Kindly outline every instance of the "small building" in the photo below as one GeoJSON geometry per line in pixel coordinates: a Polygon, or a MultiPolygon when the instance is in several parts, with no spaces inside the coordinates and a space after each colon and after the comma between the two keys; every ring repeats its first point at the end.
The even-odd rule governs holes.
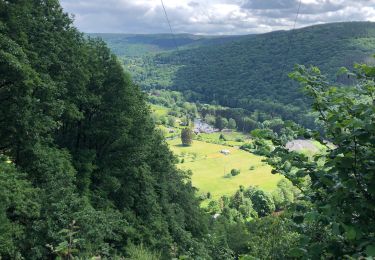
{"type": "Polygon", "coordinates": [[[221,153],[225,155],[231,154],[230,153],[230,151],[228,150],[222,149],[224,150],[220,150],[220,154],[221,153]]]}

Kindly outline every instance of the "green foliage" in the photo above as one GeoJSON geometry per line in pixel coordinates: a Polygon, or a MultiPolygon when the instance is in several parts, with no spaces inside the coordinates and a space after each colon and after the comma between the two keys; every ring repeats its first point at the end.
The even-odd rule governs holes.
{"type": "Polygon", "coordinates": [[[258,214],[261,217],[269,215],[275,211],[275,205],[272,196],[268,193],[262,190],[249,188],[245,193],[251,200],[253,204],[254,209],[258,214]]]}
{"type": "Polygon", "coordinates": [[[219,128],[217,129],[221,130],[227,127],[228,125],[228,120],[226,118],[219,116],[218,115],[215,119],[215,125],[214,123],[215,128],[219,128]]]}
{"type": "MultiPolygon", "coordinates": [[[[40,1],[0,1],[0,201],[0,258],[13,259],[51,259],[57,256],[64,258],[76,257],[86,259],[96,256],[107,258],[125,256],[130,243],[138,245],[142,243],[150,250],[160,251],[164,258],[185,255],[208,258],[209,249],[202,243],[207,232],[205,221],[188,174],[176,168],[175,159],[153,124],[146,101],[146,97],[124,72],[121,64],[101,40],[87,39],[73,27],[71,19],[62,10],[57,0],[40,1]],[[68,227],[73,221],[78,228],[68,227]],[[53,251],[45,246],[52,245],[53,251]]],[[[196,106],[188,103],[184,108],[190,116],[196,113],[196,106]]],[[[180,96],[173,93],[167,93],[176,103],[181,102],[180,96]]]]}
{"type": "Polygon", "coordinates": [[[233,118],[229,118],[228,123],[228,128],[232,129],[236,129],[236,125],[237,126],[236,122],[233,118]]]}
{"type": "Polygon", "coordinates": [[[373,160],[375,152],[374,103],[375,90],[374,86],[375,68],[364,65],[356,65],[356,74],[350,73],[350,77],[357,75],[357,83],[355,87],[339,88],[329,83],[316,67],[297,66],[295,72],[290,75],[302,84],[306,93],[313,99],[312,107],[319,114],[319,118],[324,128],[324,135],[318,132],[312,132],[294,125],[293,130],[300,136],[313,137],[326,147],[327,151],[322,154],[315,154],[311,160],[302,154],[289,151],[283,146],[283,142],[275,137],[274,142],[278,147],[272,152],[269,162],[275,167],[275,171],[283,174],[296,186],[300,189],[307,202],[305,207],[297,207],[292,217],[300,226],[301,232],[305,234],[299,247],[295,249],[295,255],[300,257],[309,256],[322,256],[336,258],[340,258],[348,255],[357,258],[363,256],[368,256],[374,243],[374,218],[375,214],[373,204],[375,196],[374,162],[373,160]],[[329,140],[334,145],[328,145],[325,139],[329,140]]]}
{"type": "MultiPolygon", "coordinates": [[[[233,39],[229,38],[223,44],[215,45],[199,45],[195,49],[188,46],[179,52],[165,52],[144,58],[140,58],[136,66],[132,71],[134,77],[145,89],[166,88],[180,91],[191,101],[197,101],[225,106],[233,108],[242,108],[251,112],[258,111],[270,118],[275,117],[280,117],[284,120],[292,120],[311,128],[314,126],[314,117],[308,110],[311,99],[303,95],[296,84],[288,78],[286,72],[292,71],[294,64],[312,64],[321,67],[331,75],[330,79],[343,83],[349,83],[353,81],[342,75],[336,75],[336,70],[343,66],[352,66],[354,62],[361,62],[369,60],[375,46],[374,35],[374,24],[369,22],[350,22],[318,25],[291,31],[278,31],[265,34],[244,36],[233,39]],[[293,50],[292,55],[287,56],[289,47],[293,50]]],[[[263,122],[265,118],[256,118],[256,122],[263,122]]],[[[111,44],[117,41],[108,39],[111,44]]],[[[131,59],[125,58],[127,64],[131,59]]]]}
{"type": "Polygon", "coordinates": [[[194,134],[192,130],[190,129],[192,128],[187,127],[183,129],[182,128],[181,135],[181,140],[183,145],[186,146],[191,146],[193,141],[193,136],[194,134]]]}
{"type": "Polygon", "coordinates": [[[54,253],[58,256],[58,259],[72,259],[74,258],[74,254],[78,253],[78,249],[76,248],[79,241],[79,240],[75,238],[75,236],[78,232],[77,231],[79,227],[75,225],[75,221],[74,221],[70,224],[68,229],[63,229],[58,233],[64,236],[64,241],[60,242],[56,247],[51,246],[53,245],[48,245],[53,252],[54,253]]]}
{"type": "Polygon", "coordinates": [[[235,176],[240,174],[240,170],[238,169],[232,169],[230,173],[231,173],[232,176],[235,176]]]}
{"type": "Polygon", "coordinates": [[[135,244],[130,244],[127,248],[128,256],[129,254],[130,259],[139,260],[158,260],[161,258],[161,254],[159,253],[155,253],[150,251],[146,248],[142,244],[138,246],[133,245],[135,244]]]}
{"type": "Polygon", "coordinates": [[[289,253],[290,249],[297,245],[300,238],[300,235],[294,230],[293,225],[290,220],[279,217],[269,216],[270,217],[261,218],[250,222],[248,229],[251,231],[247,240],[248,249],[246,254],[250,257],[251,256],[259,259],[286,259],[290,257],[289,253]]]}
{"type": "Polygon", "coordinates": [[[7,157],[0,155],[0,228],[0,256],[11,259],[16,259],[22,257],[22,248],[25,242],[26,229],[34,219],[39,217],[40,211],[40,202],[38,196],[38,189],[32,187],[31,183],[26,179],[26,175],[18,171],[13,163],[7,157]]]}
{"type": "Polygon", "coordinates": [[[239,36],[228,36],[224,37],[200,35],[182,34],[170,35],[172,34],[158,34],[146,35],[103,33],[92,33],[88,36],[94,37],[98,37],[104,40],[115,54],[119,56],[132,57],[136,57],[151,53],[157,53],[163,51],[170,51],[176,49],[176,43],[180,50],[181,49],[210,45],[217,45],[239,38],[239,36]]]}

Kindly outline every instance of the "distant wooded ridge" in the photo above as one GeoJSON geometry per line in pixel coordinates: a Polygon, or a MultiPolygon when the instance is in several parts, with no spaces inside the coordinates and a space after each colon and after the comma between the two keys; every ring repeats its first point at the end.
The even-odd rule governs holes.
{"type": "Polygon", "coordinates": [[[172,35],[165,34],[147,35],[95,34],[107,42],[112,51],[123,59],[127,70],[131,72],[133,79],[145,89],[169,89],[181,91],[191,101],[219,104],[233,108],[243,108],[250,112],[259,111],[268,115],[298,122],[310,127],[313,127],[313,120],[307,111],[309,100],[303,97],[299,87],[288,78],[288,73],[292,71],[295,64],[314,65],[320,67],[323,73],[331,75],[330,80],[346,84],[351,84],[353,80],[345,76],[341,76],[336,73],[342,66],[351,68],[355,62],[372,64],[375,45],[375,23],[369,22],[344,22],[311,26],[291,31],[277,31],[263,34],[238,36],[218,37],[197,36],[186,34],[179,34],[175,36],[178,44],[179,52],[174,49],[172,35]]]}

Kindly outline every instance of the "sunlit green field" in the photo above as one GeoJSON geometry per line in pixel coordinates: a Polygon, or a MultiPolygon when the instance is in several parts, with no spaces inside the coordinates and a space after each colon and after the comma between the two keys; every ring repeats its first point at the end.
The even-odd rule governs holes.
{"type": "Polygon", "coordinates": [[[158,116],[166,116],[168,113],[168,108],[165,108],[167,107],[152,104],[150,105],[151,109],[152,113],[153,113],[158,116]]]}
{"type": "Polygon", "coordinates": [[[240,146],[244,144],[245,142],[249,142],[250,141],[249,136],[239,132],[235,131],[231,132],[222,133],[224,132],[207,133],[202,133],[197,136],[198,140],[207,142],[212,143],[227,145],[232,146],[240,146]],[[225,140],[220,140],[220,135],[224,136],[225,140]]]}
{"type": "Polygon", "coordinates": [[[210,192],[214,200],[223,195],[231,195],[238,189],[240,185],[247,186],[253,185],[269,191],[274,190],[278,181],[283,177],[271,174],[271,167],[262,161],[262,157],[231,147],[194,140],[192,147],[182,147],[180,139],[176,139],[168,141],[171,150],[179,157],[181,163],[182,158],[184,162],[177,165],[182,169],[189,169],[193,171],[192,180],[193,185],[199,189],[199,193],[205,193],[210,192]],[[240,169],[241,173],[237,176],[225,177],[232,169],[240,169]],[[230,155],[225,155],[219,152],[224,149],[230,151],[230,155]]]}

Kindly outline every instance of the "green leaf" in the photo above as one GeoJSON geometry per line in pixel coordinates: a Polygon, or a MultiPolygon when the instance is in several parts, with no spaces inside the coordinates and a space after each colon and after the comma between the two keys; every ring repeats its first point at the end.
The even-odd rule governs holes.
{"type": "Polygon", "coordinates": [[[375,244],[370,244],[372,245],[368,245],[366,248],[365,252],[367,256],[375,257],[373,256],[375,256],[375,244]]]}
{"type": "Polygon", "coordinates": [[[303,248],[294,248],[289,251],[289,256],[292,257],[300,257],[304,256],[307,252],[307,250],[303,248]]]}
{"type": "Polygon", "coordinates": [[[344,226],[346,230],[345,235],[345,237],[349,240],[354,240],[356,237],[356,229],[355,231],[354,227],[348,226],[344,226]]]}

